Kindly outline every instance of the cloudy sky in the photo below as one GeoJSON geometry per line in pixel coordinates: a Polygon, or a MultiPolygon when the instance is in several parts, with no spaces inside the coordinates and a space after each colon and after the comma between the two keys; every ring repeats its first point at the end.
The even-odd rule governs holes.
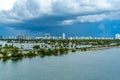
{"type": "Polygon", "coordinates": [[[46,33],[51,33],[51,35],[59,36],[60,35],[64,32],[67,36],[96,36],[115,37],[113,36],[117,33],[120,33],[120,0],[0,0],[0,35],[9,36],[13,36],[21,34],[33,35],[36,36],[43,35],[46,33]]]}

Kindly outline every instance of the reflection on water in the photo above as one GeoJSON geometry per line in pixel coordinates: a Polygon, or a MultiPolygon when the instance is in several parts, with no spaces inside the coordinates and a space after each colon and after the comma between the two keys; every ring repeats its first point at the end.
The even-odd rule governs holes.
{"type": "Polygon", "coordinates": [[[1,60],[2,64],[3,62],[4,64],[9,62],[10,61],[14,63],[16,63],[23,60],[21,59],[23,58],[16,58],[14,59],[5,59],[1,60]]]}
{"type": "Polygon", "coordinates": [[[66,54],[54,56],[41,56],[43,57],[38,56],[38,57],[13,59],[9,60],[4,60],[0,61],[0,80],[120,80],[120,70],[119,72],[120,64],[120,50],[119,48],[115,48],[115,49],[102,50],[94,51],[80,52],[76,52],[72,54],[66,54]]]}
{"type": "Polygon", "coordinates": [[[22,61],[22,58],[17,58],[15,59],[11,59],[12,62],[15,63],[19,61],[22,61]]]}

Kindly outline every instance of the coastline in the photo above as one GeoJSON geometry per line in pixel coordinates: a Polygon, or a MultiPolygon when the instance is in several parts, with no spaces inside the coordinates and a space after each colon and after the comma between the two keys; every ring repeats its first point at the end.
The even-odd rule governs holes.
{"type": "MultiPolygon", "coordinates": [[[[51,50],[50,53],[51,51],[51,55],[48,51],[49,55],[46,54],[48,50],[45,50],[46,53],[42,54],[37,52],[38,51],[33,51],[35,52],[31,54],[28,52],[32,52],[30,51],[26,51],[29,53],[24,54],[27,56],[18,56],[14,57],[8,56],[10,57],[6,56],[8,57],[4,56],[6,57],[0,57],[0,60],[7,60],[18,59],[29,58],[38,56],[42,57],[49,56],[58,56],[66,54],[69,54],[69,52],[74,52],[79,51],[77,52],[81,52],[85,51],[83,52],[87,51],[91,51],[102,50],[114,48],[117,48],[117,46],[108,46],[110,47],[106,46],[107,47],[90,47],[75,49],[68,49],[61,51],[59,49],[59,51],[55,53],[55,52],[51,50]],[[54,53],[54,54],[53,55],[53,53],[54,53]]],[[[23,52],[24,52],[24,51],[23,50],[23,52]]]]}
{"type": "Polygon", "coordinates": [[[120,45],[120,40],[112,39],[113,40],[108,39],[104,39],[96,40],[98,39],[88,40],[67,40],[69,39],[61,40],[40,40],[42,39],[38,40],[11,40],[7,39],[9,40],[1,41],[2,43],[0,45],[0,60],[3,59],[9,59],[24,58],[38,56],[42,57],[47,56],[59,56],[64,54],[68,54],[69,52],[84,51],[89,51],[102,50],[112,48],[119,47],[120,45]]]}

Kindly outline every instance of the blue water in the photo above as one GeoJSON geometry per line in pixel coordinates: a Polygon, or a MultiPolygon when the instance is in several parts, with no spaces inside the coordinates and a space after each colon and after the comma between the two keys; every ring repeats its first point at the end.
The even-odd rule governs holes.
{"type": "Polygon", "coordinates": [[[113,48],[115,49],[99,50],[95,51],[79,52],[72,53],[64,55],[59,56],[55,56],[40,58],[42,57],[27,58],[16,60],[14,60],[0,61],[0,80],[120,80],[120,48],[113,48]]]}

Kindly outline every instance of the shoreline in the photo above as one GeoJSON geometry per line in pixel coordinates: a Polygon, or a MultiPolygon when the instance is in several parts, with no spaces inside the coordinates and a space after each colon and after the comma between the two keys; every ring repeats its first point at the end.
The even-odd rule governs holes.
{"type": "MultiPolygon", "coordinates": [[[[89,48],[80,48],[80,49],[67,49],[66,51],[63,51],[61,52],[60,51],[55,54],[52,54],[52,52],[51,52],[51,55],[46,55],[46,54],[41,55],[41,54],[38,53],[35,53],[31,55],[27,55],[27,54],[30,54],[28,53],[26,54],[26,56],[20,56],[20,57],[0,57],[0,62],[1,60],[14,60],[15,59],[31,58],[31,57],[36,57],[36,56],[45,57],[45,56],[60,56],[60,55],[69,54],[69,52],[76,52],[77,50],[78,52],[86,52],[86,51],[106,50],[106,49],[111,49],[111,48],[120,48],[116,46],[109,46],[109,47],[89,47],[89,48]]],[[[47,50],[46,50],[47,53],[47,50]]],[[[52,51],[52,50],[51,51],[52,51]]],[[[28,51],[29,52],[29,51],[28,51]]],[[[36,52],[36,51],[35,52],[36,52]]]]}

